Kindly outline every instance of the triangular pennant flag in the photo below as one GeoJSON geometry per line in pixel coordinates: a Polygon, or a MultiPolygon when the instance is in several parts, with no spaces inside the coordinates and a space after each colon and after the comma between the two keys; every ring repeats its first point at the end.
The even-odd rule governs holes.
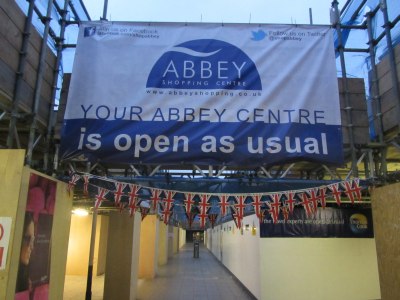
{"type": "Polygon", "coordinates": [[[231,212],[233,220],[234,220],[235,226],[239,229],[243,228],[242,227],[242,220],[241,216],[237,213],[236,209],[232,208],[231,207],[231,212]]]}
{"type": "Polygon", "coordinates": [[[276,193],[268,195],[273,199],[272,203],[267,202],[268,205],[270,209],[268,211],[270,214],[274,224],[275,223],[276,223],[279,217],[280,205],[281,205],[280,201],[282,196],[282,193],[276,193]]]}
{"type": "Polygon", "coordinates": [[[95,209],[97,210],[101,205],[103,201],[108,200],[105,197],[109,191],[108,190],[104,188],[98,187],[98,193],[95,197],[96,201],[95,202],[95,209]]]}
{"type": "Polygon", "coordinates": [[[134,200],[129,203],[129,207],[130,217],[133,217],[135,213],[139,208],[140,210],[140,206],[138,201],[134,200]]]}
{"type": "Polygon", "coordinates": [[[229,200],[229,195],[224,194],[219,196],[218,197],[220,201],[220,210],[221,216],[225,216],[227,211],[227,207],[229,206],[228,198],[229,200]]]}
{"type": "Polygon", "coordinates": [[[162,191],[158,189],[151,189],[151,196],[150,200],[152,201],[152,208],[153,210],[157,215],[158,211],[158,204],[160,200],[161,200],[160,195],[162,191]]]}
{"type": "Polygon", "coordinates": [[[267,201],[263,203],[265,204],[265,206],[261,208],[261,215],[260,224],[264,221],[269,214],[269,207],[270,209],[269,202],[267,201]]]}
{"type": "Polygon", "coordinates": [[[204,210],[202,208],[200,214],[198,215],[200,219],[200,228],[204,229],[205,228],[206,220],[208,216],[206,211],[206,207],[204,210]]]}
{"type": "Polygon", "coordinates": [[[80,178],[81,177],[77,174],[72,174],[72,175],[67,187],[68,194],[70,195],[71,192],[75,186],[77,182],[80,178]]]}
{"type": "Polygon", "coordinates": [[[362,189],[359,185],[359,180],[358,178],[353,180],[343,182],[342,184],[345,190],[344,191],[346,195],[350,200],[352,204],[354,204],[355,198],[360,202],[362,201],[361,191],[362,189]]]}
{"type": "Polygon", "coordinates": [[[306,193],[302,193],[301,196],[303,200],[301,203],[303,206],[305,210],[307,218],[308,217],[310,217],[313,213],[312,201],[308,198],[306,193]]]}
{"type": "Polygon", "coordinates": [[[141,187],[135,184],[129,184],[129,191],[128,195],[129,197],[129,202],[128,206],[130,207],[132,206],[136,206],[136,205],[138,201],[139,193],[138,193],[141,187]]]}
{"type": "Polygon", "coordinates": [[[202,194],[200,197],[200,210],[201,212],[205,212],[207,208],[209,205],[208,206],[208,201],[211,196],[212,195],[206,194],[202,194]]]}
{"type": "Polygon", "coordinates": [[[162,211],[164,223],[167,224],[169,223],[170,215],[171,217],[172,211],[171,210],[173,206],[174,200],[173,198],[176,192],[168,191],[166,193],[166,197],[163,201],[164,205],[163,213],[162,211]]]}
{"type": "Polygon", "coordinates": [[[311,209],[313,213],[316,213],[318,208],[318,200],[319,198],[317,197],[318,189],[314,188],[313,189],[307,190],[306,191],[308,195],[310,195],[309,201],[311,202],[311,209]]]}
{"type": "Polygon", "coordinates": [[[194,210],[193,212],[187,213],[185,214],[187,215],[189,228],[191,228],[195,217],[197,214],[194,210]]]}
{"type": "Polygon", "coordinates": [[[252,196],[253,202],[252,204],[254,208],[255,213],[258,218],[260,223],[262,222],[262,214],[261,210],[262,208],[263,202],[261,202],[262,195],[258,194],[256,194],[252,196]]]}
{"type": "Polygon", "coordinates": [[[88,190],[90,175],[86,174],[82,176],[84,181],[84,186],[83,184],[84,190],[84,192],[83,190],[85,196],[89,195],[88,194],[88,190]]]}
{"type": "Polygon", "coordinates": [[[121,212],[122,214],[122,212],[126,205],[126,203],[120,202],[118,206],[120,214],[121,212]]]}
{"type": "Polygon", "coordinates": [[[322,208],[324,209],[326,206],[326,189],[328,189],[324,186],[325,187],[320,187],[319,189],[317,198],[319,203],[320,203],[322,208]]]}
{"type": "Polygon", "coordinates": [[[217,213],[212,213],[208,214],[208,217],[210,221],[212,228],[214,228],[215,223],[217,219],[218,215],[217,213]]]}
{"type": "Polygon", "coordinates": [[[208,214],[207,216],[208,201],[210,197],[210,195],[208,194],[202,194],[200,197],[200,214],[198,215],[200,219],[200,226],[201,228],[205,228],[206,218],[207,220],[208,214]]]}
{"type": "Polygon", "coordinates": [[[284,204],[281,208],[282,213],[285,221],[287,221],[289,218],[289,210],[287,206],[285,205],[284,204]]]}
{"type": "Polygon", "coordinates": [[[291,214],[293,213],[296,202],[295,198],[294,198],[296,194],[292,191],[288,191],[283,194],[287,197],[286,198],[285,203],[287,206],[289,210],[290,215],[291,214]]]}
{"type": "Polygon", "coordinates": [[[239,195],[234,197],[237,199],[237,203],[235,204],[234,205],[238,215],[242,218],[244,217],[244,210],[246,206],[245,202],[246,198],[246,196],[244,195],[239,195]]]}
{"type": "Polygon", "coordinates": [[[150,211],[150,209],[151,208],[147,207],[140,206],[141,218],[142,221],[149,213],[150,211]]]}
{"type": "Polygon", "coordinates": [[[186,193],[184,194],[186,199],[184,201],[185,205],[186,213],[190,213],[194,204],[195,204],[195,201],[193,200],[195,196],[191,193],[186,193]]]}
{"type": "Polygon", "coordinates": [[[339,183],[335,183],[328,185],[329,190],[330,189],[334,199],[335,199],[336,203],[340,206],[341,202],[341,196],[342,192],[341,192],[339,187],[339,183]]]}
{"type": "Polygon", "coordinates": [[[169,211],[170,211],[174,204],[174,199],[173,197],[175,196],[176,192],[171,191],[167,191],[166,193],[166,197],[167,198],[163,199],[164,206],[164,210],[169,211]]]}
{"type": "Polygon", "coordinates": [[[114,205],[118,207],[121,201],[123,195],[125,195],[123,191],[125,188],[127,184],[118,182],[115,182],[115,188],[116,188],[114,192],[114,205]]]}
{"type": "Polygon", "coordinates": [[[169,221],[172,214],[172,211],[167,211],[164,207],[164,210],[162,212],[162,217],[163,221],[167,226],[169,223],[169,221]]]}

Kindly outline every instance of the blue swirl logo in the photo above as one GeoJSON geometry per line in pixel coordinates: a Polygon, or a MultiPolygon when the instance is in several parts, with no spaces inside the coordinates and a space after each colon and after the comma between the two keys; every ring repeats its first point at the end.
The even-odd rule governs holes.
{"type": "Polygon", "coordinates": [[[231,44],[219,40],[207,39],[189,41],[175,46],[163,54],[154,65],[148,77],[146,88],[153,88],[184,89],[215,89],[238,90],[262,90],[261,80],[257,69],[253,61],[239,48],[231,44]]]}

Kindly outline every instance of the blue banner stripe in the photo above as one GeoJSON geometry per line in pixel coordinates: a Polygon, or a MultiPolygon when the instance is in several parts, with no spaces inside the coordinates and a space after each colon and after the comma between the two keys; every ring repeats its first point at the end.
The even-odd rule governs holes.
{"type": "Polygon", "coordinates": [[[341,127],[337,125],[311,124],[278,124],[252,123],[251,127],[247,122],[237,123],[183,122],[166,121],[162,122],[136,122],[120,120],[114,121],[92,120],[66,120],[64,125],[63,132],[68,132],[69,139],[62,140],[61,147],[62,158],[67,159],[82,154],[89,158],[100,159],[107,162],[126,163],[182,163],[230,165],[269,165],[291,161],[302,160],[318,161],[329,164],[339,164],[343,162],[342,152],[337,150],[342,148],[342,140],[341,127]]]}

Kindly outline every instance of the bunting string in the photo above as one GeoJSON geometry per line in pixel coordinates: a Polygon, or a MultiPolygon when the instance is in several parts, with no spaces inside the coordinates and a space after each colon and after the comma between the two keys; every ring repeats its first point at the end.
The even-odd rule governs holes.
{"type": "Polygon", "coordinates": [[[111,201],[121,212],[127,208],[132,217],[139,210],[143,219],[150,213],[157,214],[166,224],[170,223],[176,207],[180,207],[186,217],[186,225],[190,228],[195,220],[199,221],[200,228],[206,228],[208,224],[213,227],[217,223],[225,220],[228,215],[235,221],[236,227],[240,229],[244,215],[254,213],[261,223],[268,213],[275,224],[281,216],[285,221],[292,215],[295,206],[303,206],[307,217],[312,217],[317,211],[318,207],[325,208],[327,204],[327,198],[332,199],[339,207],[343,202],[343,197],[347,198],[351,204],[362,203],[362,187],[358,178],[346,180],[312,188],[276,192],[254,193],[208,193],[183,191],[155,188],[132,183],[119,182],[106,177],[98,177],[91,174],[82,174],[72,173],[67,188],[70,193],[79,181],[82,181],[84,195],[87,195],[89,186],[94,187],[96,191],[94,207],[98,209],[104,201],[111,201]],[[103,181],[105,185],[99,186],[103,181]]]}

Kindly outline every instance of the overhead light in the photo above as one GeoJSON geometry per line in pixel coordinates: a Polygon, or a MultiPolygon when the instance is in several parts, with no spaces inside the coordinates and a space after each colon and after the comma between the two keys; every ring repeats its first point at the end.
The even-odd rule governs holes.
{"type": "Polygon", "coordinates": [[[79,208],[72,210],[72,213],[78,216],[88,216],[89,214],[88,210],[80,208],[79,208]]]}

